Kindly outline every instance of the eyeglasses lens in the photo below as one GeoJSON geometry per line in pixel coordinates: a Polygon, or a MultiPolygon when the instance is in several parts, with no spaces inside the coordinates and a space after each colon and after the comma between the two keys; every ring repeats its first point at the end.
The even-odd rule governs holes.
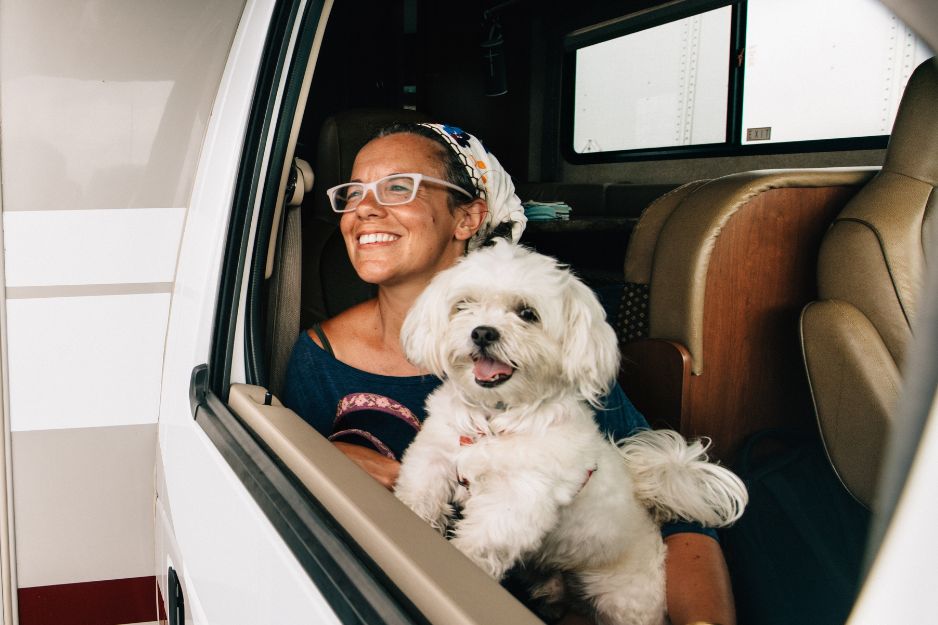
{"type": "Polygon", "coordinates": [[[360,200],[363,194],[363,186],[359,184],[348,184],[336,189],[333,198],[334,209],[339,212],[346,212],[354,209],[354,208],[360,200]]]}
{"type": "Polygon", "coordinates": [[[414,178],[407,176],[392,176],[378,181],[377,188],[378,201],[383,204],[400,204],[408,202],[412,200],[415,194],[416,186],[416,182],[414,178]]]}

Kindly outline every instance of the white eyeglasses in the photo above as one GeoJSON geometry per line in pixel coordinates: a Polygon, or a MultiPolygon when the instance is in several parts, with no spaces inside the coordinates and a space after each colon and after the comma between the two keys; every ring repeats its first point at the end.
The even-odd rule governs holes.
{"type": "Polygon", "coordinates": [[[389,206],[404,204],[412,201],[415,197],[421,182],[430,182],[456,190],[471,199],[475,198],[464,189],[447,181],[417,173],[403,173],[390,175],[369,183],[353,182],[338,185],[328,189],[326,193],[330,200],[332,208],[336,213],[344,213],[354,211],[370,189],[379,204],[389,206]]]}

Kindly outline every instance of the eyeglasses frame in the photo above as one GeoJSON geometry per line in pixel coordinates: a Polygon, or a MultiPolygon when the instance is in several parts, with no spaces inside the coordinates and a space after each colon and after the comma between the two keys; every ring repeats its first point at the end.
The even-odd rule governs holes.
{"type": "Polygon", "coordinates": [[[336,213],[341,214],[352,212],[357,209],[358,204],[353,208],[339,211],[336,206],[335,195],[341,188],[359,184],[363,189],[362,197],[358,201],[359,205],[365,198],[369,190],[378,204],[385,206],[393,206],[402,205],[413,201],[423,181],[431,182],[460,192],[472,200],[477,199],[463,188],[444,180],[419,173],[395,173],[367,183],[363,182],[350,182],[337,185],[326,190],[332,210],[336,213]],[[390,178],[405,177],[411,178],[414,182],[413,193],[409,199],[397,202],[383,202],[378,198],[377,185],[390,178]]]}

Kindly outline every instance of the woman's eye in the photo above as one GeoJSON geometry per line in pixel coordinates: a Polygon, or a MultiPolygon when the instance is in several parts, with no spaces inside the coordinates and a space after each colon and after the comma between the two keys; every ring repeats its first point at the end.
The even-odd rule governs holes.
{"type": "Polygon", "coordinates": [[[537,322],[539,318],[536,311],[532,308],[528,307],[523,307],[518,310],[517,315],[523,320],[530,323],[537,322]]]}
{"type": "Polygon", "coordinates": [[[382,193],[389,197],[392,197],[398,199],[409,197],[413,192],[413,184],[411,180],[406,178],[386,180],[382,186],[382,193]]]}

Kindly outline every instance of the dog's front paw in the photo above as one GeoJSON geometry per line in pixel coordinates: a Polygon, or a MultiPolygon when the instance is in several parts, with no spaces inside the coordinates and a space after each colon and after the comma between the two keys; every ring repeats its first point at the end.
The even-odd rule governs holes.
{"type": "Polygon", "coordinates": [[[450,542],[491,577],[500,582],[510,567],[512,563],[506,559],[503,555],[492,549],[475,543],[460,536],[455,536],[450,542]]]}
{"type": "Polygon", "coordinates": [[[445,535],[450,525],[450,520],[454,513],[453,508],[449,503],[436,501],[429,497],[409,496],[405,491],[396,491],[395,495],[417,515],[440,533],[445,535]]]}
{"type": "Polygon", "coordinates": [[[451,530],[451,520],[454,514],[454,510],[451,505],[446,504],[432,516],[424,516],[420,515],[428,524],[444,536],[451,530]]]}

